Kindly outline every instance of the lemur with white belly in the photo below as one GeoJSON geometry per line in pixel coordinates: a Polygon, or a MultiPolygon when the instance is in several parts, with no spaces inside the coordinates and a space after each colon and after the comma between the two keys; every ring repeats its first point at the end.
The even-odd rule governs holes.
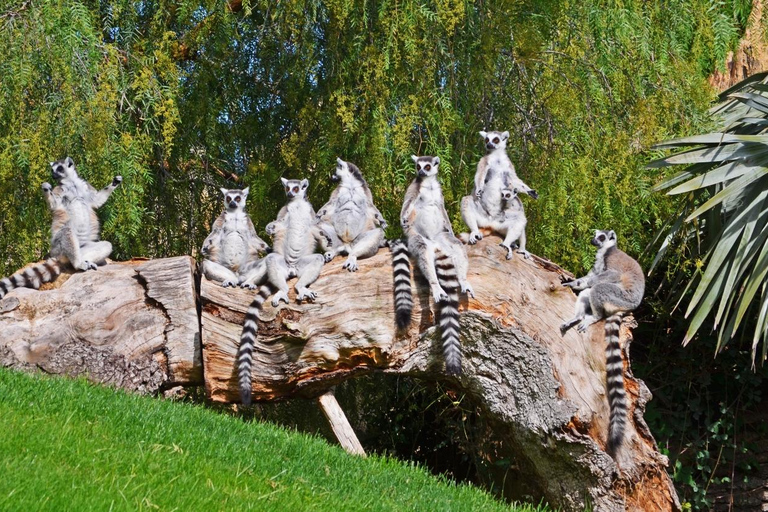
{"type": "MultiPolygon", "coordinates": [[[[439,310],[438,315],[447,374],[456,375],[461,374],[461,354],[459,338],[459,318],[458,303],[459,291],[474,298],[474,293],[467,279],[468,261],[464,246],[454,235],[444,204],[443,194],[437,176],[440,161],[438,157],[426,156],[420,157],[412,156],[418,175],[406,192],[400,218],[402,227],[407,239],[407,251],[414,257],[421,272],[430,285],[432,296],[439,310]]],[[[402,264],[398,264],[398,259],[402,260],[403,245],[394,244],[395,309],[399,324],[406,319],[410,320],[410,313],[406,314],[407,300],[412,304],[410,289],[399,285],[402,264]]]]}
{"type": "Polygon", "coordinates": [[[331,241],[330,245],[325,243],[325,238],[321,239],[327,263],[339,254],[349,255],[342,267],[352,272],[358,271],[357,258],[367,258],[376,254],[384,239],[384,234],[387,224],[374,204],[370,190],[358,167],[351,163],[337,158],[337,164],[332,180],[339,183],[326,204],[317,213],[318,225],[331,241]]]}
{"type": "Polygon", "coordinates": [[[41,284],[52,281],[61,273],[62,266],[68,264],[76,270],[94,270],[111,254],[112,246],[108,241],[99,241],[99,222],[95,210],[103,205],[117,186],[122,182],[122,177],[116,175],[110,185],[98,191],[87,182],[78,176],[74,162],[70,157],[50,163],[53,178],[59,183],[54,189],[50,184],[44,183],[42,188],[53,217],[50,257],[46,262],[32,266],[0,280],[0,298],[4,297],[11,289],[22,287],[38,289],[41,284]]]}
{"type": "Polygon", "coordinates": [[[511,258],[511,242],[523,236],[521,252],[526,258],[530,255],[524,250],[524,234],[525,224],[522,203],[516,194],[523,193],[537,199],[538,194],[518,177],[514,167],[506,152],[506,142],[509,136],[508,132],[487,132],[481,131],[480,135],[484,137],[487,153],[478,164],[474,180],[473,194],[462,198],[461,207],[462,217],[471,231],[465,240],[471,245],[484,238],[479,228],[488,228],[506,239],[501,245],[508,249],[507,259],[511,258]],[[516,190],[514,199],[504,196],[502,191],[507,191],[507,196],[516,190]],[[513,212],[505,211],[512,206],[513,212]]]}
{"type": "Polygon", "coordinates": [[[273,239],[273,251],[265,259],[266,282],[260,287],[256,296],[247,310],[237,356],[237,369],[241,401],[245,406],[251,403],[251,377],[252,357],[257,331],[258,314],[267,298],[275,292],[271,305],[277,306],[281,300],[288,303],[288,279],[298,277],[295,287],[297,294],[297,301],[314,300],[317,294],[307,288],[317,280],[325,260],[323,255],[315,252],[324,237],[326,245],[332,243],[317,225],[315,212],[305,195],[309,184],[308,180],[288,180],[281,178],[288,201],[278,214],[277,219],[266,226],[266,231],[273,239]]]}
{"type": "Polygon", "coordinates": [[[645,281],[643,272],[638,262],[616,247],[616,235],[614,231],[597,231],[591,243],[598,247],[595,264],[587,276],[563,284],[580,293],[576,301],[574,317],[561,325],[560,330],[563,335],[577,323],[579,332],[585,332],[590,325],[605,318],[606,359],[606,377],[610,411],[609,433],[607,445],[609,453],[615,453],[622,442],[627,419],[627,405],[626,394],[623,383],[623,365],[622,354],[619,338],[619,329],[623,314],[634,310],[639,306],[643,297],[645,281]]]}
{"type": "Polygon", "coordinates": [[[221,282],[223,287],[236,286],[247,279],[246,271],[260,263],[259,255],[269,249],[269,245],[259,237],[252,222],[245,209],[249,188],[241,190],[220,188],[224,198],[224,209],[212,226],[212,231],[204,241],[201,252],[205,258],[203,262],[203,271],[206,278],[221,282]]]}

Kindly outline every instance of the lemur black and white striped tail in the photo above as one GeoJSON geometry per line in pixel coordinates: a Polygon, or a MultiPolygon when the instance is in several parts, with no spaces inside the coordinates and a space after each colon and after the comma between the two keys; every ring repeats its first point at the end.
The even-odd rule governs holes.
{"type": "Polygon", "coordinates": [[[395,315],[397,327],[401,330],[405,329],[410,325],[412,317],[413,302],[411,284],[411,275],[409,253],[405,244],[401,240],[397,240],[391,243],[394,289],[394,297],[395,315]]]}
{"type": "Polygon", "coordinates": [[[41,284],[54,281],[61,273],[61,265],[55,258],[51,258],[43,262],[19,271],[9,277],[0,279],[0,298],[2,298],[11,290],[22,287],[35,289],[39,288],[41,284]]]}
{"type": "Polygon", "coordinates": [[[435,256],[435,266],[438,282],[448,296],[448,300],[441,301],[438,305],[438,317],[447,375],[458,375],[462,373],[460,340],[459,336],[459,283],[455,266],[450,256],[438,251],[435,256]]]}
{"type": "Polygon", "coordinates": [[[607,448],[609,453],[615,453],[622,443],[627,420],[627,402],[623,379],[623,366],[622,353],[619,338],[619,332],[621,321],[621,315],[612,315],[605,320],[606,362],[606,376],[607,388],[610,410],[610,418],[607,448]]]}
{"type": "Polygon", "coordinates": [[[246,313],[244,321],[240,344],[236,359],[239,389],[242,405],[247,406],[251,404],[252,382],[252,374],[253,353],[258,327],[258,313],[261,309],[264,302],[277,290],[269,283],[261,286],[249,307],[246,313]]]}

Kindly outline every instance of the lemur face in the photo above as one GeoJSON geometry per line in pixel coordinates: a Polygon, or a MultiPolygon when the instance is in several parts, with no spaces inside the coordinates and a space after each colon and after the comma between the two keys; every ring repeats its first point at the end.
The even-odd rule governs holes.
{"type": "Polygon", "coordinates": [[[440,161],[439,157],[427,156],[418,157],[412,154],[412,160],[415,161],[417,174],[424,177],[434,176],[437,174],[440,161]]]}
{"type": "Polygon", "coordinates": [[[233,189],[229,190],[224,188],[220,189],[224,197],[225,208],[231,211],[239,209],[244,209],[249,190],[248,187],[242,190],[233,189]]]}
{"type": "Polygon", "coordinates": [[[595,237],[590,241],[593,245],[599,248],[606,248],[616,245],[616,233],[612,230],[607,231],[595,230],[595,237]]]}
{"type": "Polygon", "coordinates": [[[76,171],[74,162],[69,156],[64,159],[50,163],[53,179],[60,181],[64,179],[76,177],[76,171]]]}
{"type": "Polygon", "coordinates": [[[510,201],[517,197],[520,190],[516,189],[510,189],[504,188],[506,189],[502,189],[501,194],[503,200],[506,201],[510,201]]]}
{"type": "Polygon", "coordinates": [[[492,131],[489,132],[481,131],[479,133],[484,139],[484,143],[487,151],[492,151],[498,149],[506,149],[506,142],[509,137],[509,132],[507,131],[502,132],[492,131]]]}
{"type": "Polygon", "coordinates": [[[337,164],[335,169],[335,173],[331,177],[331,181],[337,182],[341,181],[345,178],[350,177],[351,173],[348,163],[344,161],[337,157],[337,164]]]}
{"type": "Polygon", "coordinates": [[[306,196],[306,192],[309,183],[307,179],[299,180],[288,180],[281,178],[282,183],[287,197],[290,199],[297,197],[302,198],[306,196]]]}

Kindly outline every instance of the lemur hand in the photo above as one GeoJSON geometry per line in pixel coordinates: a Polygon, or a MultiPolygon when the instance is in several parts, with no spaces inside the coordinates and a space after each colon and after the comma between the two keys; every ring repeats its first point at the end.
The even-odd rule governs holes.
{"type": "Polygon", "coordinates": [[[42,190],[46,193],[47,193],[51,192],[52,188],[52,187],[48,182],[44,182],[42,185],[42,190]]]}
{"type": "Polygon", "coordinates": [[[476,190],[475,195],[478,199],[479,198],[482,196],[484,189],[482,188],[480,188],[476,190]]]}
{"type": "Polygon", "coordinates": [[[539,195],[538,195],[537,191],[532,189],[533,190],[528,191],[527,194],[534,199],[538,199],[539,195]]]}
{"type": "Polygon", "coordinates": [[[116,176],[113,178],[112,185],[113,187],[117,187],[118,186],[122,183],[123,179],[122,176],[116,176]]]}
{"type": "Polygon", "coordinates": [[[268,235],[273,236],[276,232],[276,227],[275,222],[271,222],[266,226],[265,230],[268,235]]]}

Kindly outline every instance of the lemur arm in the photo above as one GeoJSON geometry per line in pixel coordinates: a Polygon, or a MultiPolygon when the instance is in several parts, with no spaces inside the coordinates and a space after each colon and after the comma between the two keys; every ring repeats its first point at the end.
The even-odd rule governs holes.
{"type": "Polygon", "coordinates": [[[316,220],[330,220],[330,218],[335,212],[336,207],[337,203],[338,191],[337,187],[332,193],[327,203],[320,208],[315,216],[316,220]]]}
{"type": "Polygon", "coordinates": [[[251,253],[251,257],[255,258],[258,257],[259,253],[267,252],[270,248],[268,244],[259,237],[257,233],[250,217],[246,218],[247,223],[247,227],[249,238],[249,249],[251,253]]]}
{"type": "Polygon", "coordinates": [[[368,210],[368,215],[372,210],[374,222],[385,231],[388,225],[388,224],[381,213],[378,209],[374,204],[372,194],[369,187],[368,188],[367,183],[364,187],[368,210]]]}
{"type": "Polygon", "coordinates": [[[481,197],[485,184],[485,180],[487,175],[488,169],[488,159],[485,155],[478,163],[476,172],[474,180],[475,190],[475,194],[477,197],[481,197]]]}
{"type": "Polygon", "coordinates": [[[265,229],[270,236],[274,236],[278,228],[282,225],[288,210],[286,205],[281,208],[275,221],[270,222],[265,229]]]}
{"type": "Polygon", "coordinates": [[[211,248],[219,245],[220,241],[221,233],[224,223],[224,216],[220,215],[213,224],[211,232],[205,240],[201,249],[201,253],[205,256],[209,256],[211,253],[211,248]]]}
{"type": "Polygon", "coordinates": [[[410,223],[414,208],[415,201],[418,196],[418,185],[415,180],[409,187],[406,192],[400,216],[400,220],[401,226],[404,232],[410,227],[410,223]]]}
{"type": "Polygon", "coordinates": [[[443,206],[442,211],[442,213],[444,225],[444,229],[450,233],[451,235],[455,236],[452,227],[452,225],[448,216],[446,210],[443,206]]]}
{"type": "Polygon", "coordinates": [[[524,193],[536,199],[538,198],[538,193],[519,178],[514,171],[514,166],[511,174],[507,173],[505,176],[504,183],[506,188],[512,188],[516,189],[520,192],[524,193]]]}
{"type": "Polygon", "coordinates": [[[60,199],[56,196],[54,191],[49,183],[46,182],[42,184],[42,190],[50,211],[54,211],[58,206],[60,199]]]}
{"type": "Polygon", "coordinates": [[[94,194],[92,206],[95,208],[100,208],[104,204],[105,204],[111,194],[115,189],[118,186],[122,183],[122,176],[115,176],[110,184],[105,187],[94,194]]]}

